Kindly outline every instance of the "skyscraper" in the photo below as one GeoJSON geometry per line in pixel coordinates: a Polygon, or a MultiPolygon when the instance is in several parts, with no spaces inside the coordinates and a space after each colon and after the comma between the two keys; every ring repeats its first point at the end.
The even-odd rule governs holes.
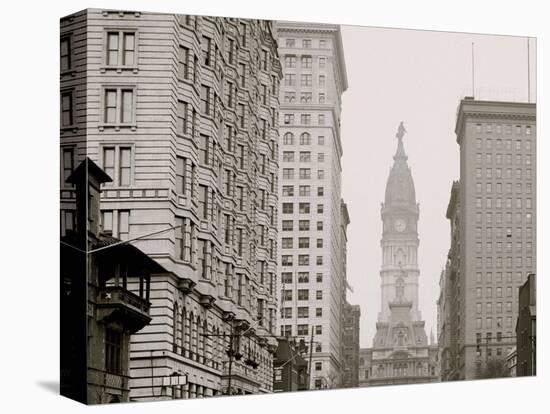
{"type": "Polygon", "coordinates": [[[414,183],[403,144],[403,138],[405,131],[402,122],[396,135],[398,142],[393,164],[386,186],[385,199],[381,209],[381,216],[383,223],[382,247],[381,292],[381,306],[371,353],[363,353],[372,359],[364,363],[371,370],[366,385],[376,385],[430,382],[437,380],[437,368],[436,364],[437,348],[433,343],[429,344],[424,325],[418,305],[418,295],[420,271],[418,267],[418,252],[419,240],[417,226],[419,215],[419,205],[417,204],[414,183]]]}
{"type": "Polygon", "coordinates": [[[342,147],[340,129],[341,95],[348,88],[341,36],[339,26],[322,24],[278,22],[279,53],[283,62],[283,80],[280,91],[281,113],[280,134],[282,138],[280,149],[279,238],[279,285],[281,293],[279,323],[280,335],[304,338],[308,344],[313,333],[313,365],[310,378],[312,387],[318,388],[335,387],[341,384],[342,366],[341,337],[345,292],[345,275],[343,269],[345,238],[341,236],[343,216],[341,206],[341,165],[342,147]]]}
{"type": "MultiPolygon", "coordinates": [[[[275,329],[276,302],[275,291],[277,226],[278,122],[278,91],[281,75],[273,23],[268,21],[113,10],[88,10],[62,19],[62,146],[65,175],[86,153],[113,179],[101,193],[101,231],[123,240],[130,240],[168,271],[151,275],[151,323],[132,337],[130,363],[130,399],[135,401],[165,398],[195,398],[227,393],[271,392],[273,379],[272,354],[276,350],[275,329]],[[74,85],[85,74],[85,89],[74,85]]],[[[64,212],[68,226],[74,226],[71,212],[64,212]]]]}
{"type": "Polygon", "coordinates": [[[535,270],[536,256],[536,202],[536,156],[536,105],[531,103],[488,101],[480,101],[467,97],[462,100],[458,108],[455,132],[460,149],[460,181],[453,187],[447,215],[451,221],[452,243],[448,258],[446,287],[454,289],[450,315],[451,338],[448,373],[443,379],[470,379],[482,376],[487,364],[494,360],[503,361],[516,342],[514,328],[518,313],[518,289],[535,270]]]}

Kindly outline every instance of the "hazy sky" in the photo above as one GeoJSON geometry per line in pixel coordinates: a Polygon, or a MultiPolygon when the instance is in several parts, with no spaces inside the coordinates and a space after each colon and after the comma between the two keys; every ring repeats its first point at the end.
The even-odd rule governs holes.
{"type": "MultiPolygon", "coordinates": [[[[461,98],[472,92],[472,42],[475,42],[475,99],[518,100],[527,102],[527,38],[516,37],[343,26],[342,31],[349,87],[343,95],[342,125],[343,157],[343,197],[348,205],[351,221],[348,231],[348,279],[355,291],[347,295],[350,302],[361,306],[361,347],[371,347],[380,301],[381,232],[380,207],[397,142],[395,136],[398,124],[402,119],[408,132],[405,136],[404,143],[415,184],[417,201],[420,205],[419,232],[420,243],[419,252],[420,284],[419,305],[429,336],[431,328],[437,339],[437,314],[436,303],[439,293],[439,278],[450,245],[449,224],[445,217],[452,181],[459,177],[459,150],[454,132],[456,110],[461,98]]],[[[531,102],[535,97],[535,39],[531,39],[531,102]]]]}

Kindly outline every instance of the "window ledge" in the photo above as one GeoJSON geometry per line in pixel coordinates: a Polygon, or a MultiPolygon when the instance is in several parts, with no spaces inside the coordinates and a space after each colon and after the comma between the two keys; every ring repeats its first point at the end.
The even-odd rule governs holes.
{"type": "Polygon", "coordinates": [[[100,67],[100,73],[105,73],[108,71],[115,71],[118,73],[122,73],[123,71],[128,72],[126,71],[131,71],[135,74],[139,73],[138,72],[138,67],[136,66],[126,66],[112,65],[104,66],[100,67]]]}
{"type": "Polygon", "coordinates": [[[69,75],[73,77],[76,75],[76,70],[74,69],[69,69],[67,70],[59,72],[61,77],[68,76],[70,76],[69,75]]]}
{"type": "Polygon", "coordinates": [[[107,128],[108,129],[115,129],[115,131],[119,131],[121,128],[124,129],[130,129],[134,132],[137,128],[137,124],[117,124],[101,123],[98,125],[99,131],[102,131],[107,128]]]}
{"type": "Polygon", "coordinates": [[[78,131],[78,126],[74,125],[62,126],[60,128],[60,134],[64,134],[66,132],[70,132],[68,131],[75,133],[78,131]]]}

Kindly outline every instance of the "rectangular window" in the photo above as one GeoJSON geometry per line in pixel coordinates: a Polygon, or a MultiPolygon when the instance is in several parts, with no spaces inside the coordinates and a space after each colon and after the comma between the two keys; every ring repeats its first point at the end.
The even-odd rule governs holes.
{"type": "Polygon", "coordinates": [[[60,47],[60,71],[62,72],[70,70],[72,67],[72,59],[71,36],[65,36],[61,38],[60,47]]]}
{"type": "Polygon", "coordinates": [[[122,342],[123,338],[122,333],[109,328],[105,329],[105,370],[110,373],[115,374],[122,374],[122,342]]]}
{"type": "Polygon", "coordinates": [[[203,36],[202,39],[201,45],[203,57],[203,63],[206,67],[211,65],[211,40],[209,37],[203,36]]]}
{"type": "Polygon", "coordinates": [[[72,126],[74,122],[73,111],[73,91],[65,91],[67,92],[62,92],[61,97],[61,127],[67,127],[72,126]]]}
{"type": "Polygon", "coordinates": [[[134,93],[134,89],[120,88],[106,88],[104,92],[104,123],[117,125],[122,124],[133,124],[135,120],[134,116],[135,110],[134,93]]]}
{"type": "Polygon", "coordinates": [[[109,66],[135,66],[136,59],[135,58],[136,49],[135,40],[136,35],[135,32],[113,31],[109,31],[107,34],[107,51],[106,64],[109,66]]]}
{"type": "Polygon", "coordinates": [[[210,99],[210,87],[203,85],[201,85],[201,112],[206,115],[210,115],[210,110],[211,106],[210,99]]]}

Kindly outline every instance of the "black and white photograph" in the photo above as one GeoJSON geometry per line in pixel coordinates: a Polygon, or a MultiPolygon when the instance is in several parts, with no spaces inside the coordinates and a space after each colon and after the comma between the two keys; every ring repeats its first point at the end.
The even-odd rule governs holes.
{"type": "Polygon", "coordinates": [[[536,38],[377,28],[331,24],[98,9],[88,9],[60,18],[61,298],[61,394],[91,404],[130,402],[468,380],[536,375],[536,38]]]}
{"type": "Polygon", "coordinates": [[[2,411],[74,413],[91,409],[133,413],[195,411],[248,414],[292,412],[331,413],[421,411],[443,413],[543,411],[548,368],[544,322],[545,308],[547,170],[545,132],[548,63],[547,24],[542,4],[527,0],[521,3],[406,1],[373,2],[204,0],[200,2],[169,0],[97,0],[36,4],[23,0],[5,7],[2,90],[5,117],[2,152],[4,259],[3,273],[2,411]]]}

